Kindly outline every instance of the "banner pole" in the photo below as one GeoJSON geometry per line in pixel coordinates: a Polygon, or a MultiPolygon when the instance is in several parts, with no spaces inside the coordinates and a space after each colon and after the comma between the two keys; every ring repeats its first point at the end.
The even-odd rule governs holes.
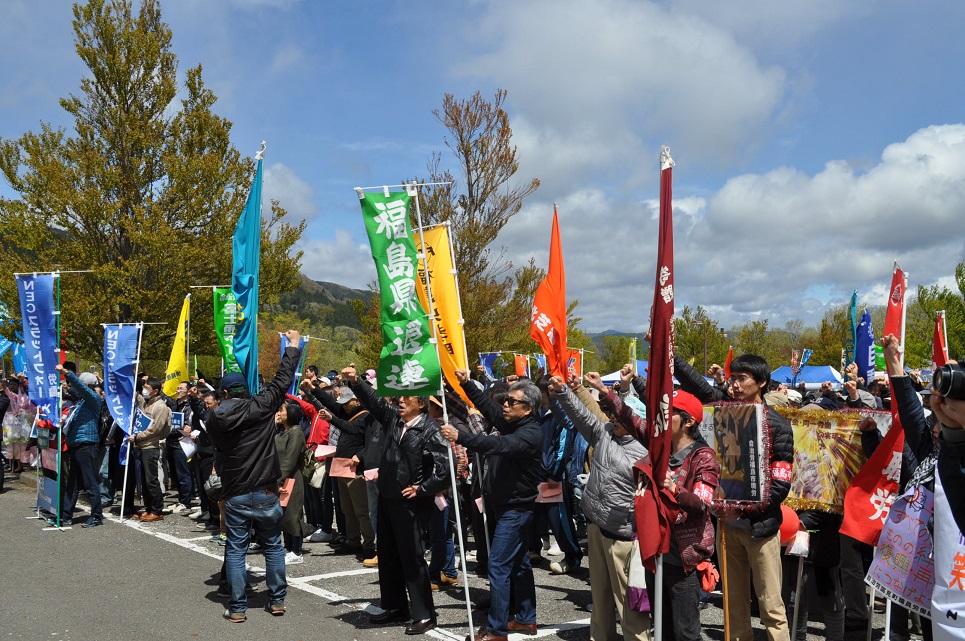
{"type": "Polygon", "coordinates": [[[190,383],[190,338],[191,316],[191,305],[190,303],[191,295],[190,292],[185,298],[189,301],[188,306],[188,313],[186,319],[185,355],[185,367],[186,369],[185,376],[190,383]]]}
{"type": "MultiPolygon", "coordinates": [[[[463,582],[470,641],[475,641],[475,635],[469,589],[469,576],[467,566],[460,507],[458,497],[454,457],[452,443],[448,443],[447,451],[449,463],[452,503],[455,512],[456,528],[460,552],[460,558],[463,574],[463,582]]],[[[427,312],[431,320],[430,324],[434,338],[433,342],[437,353],[437,359],[441,360],[439,352],[438,331],[432,310],[433,302],[430,273],[422,225],[421,210],[419,195],[418,183],[414,180],[408,188],[410,197],[414,197],[416,208],[416,213],[419,230],[422,257],[426,276],[426,291],[429,308],[427,312]]],[[[442,380],[441,398],[443,413],[443,422],[448,425],[448,412],[446,400],[444,378],[440,370],[440,376],[442,380]]]]}
{"type": "MultiPolygon", "coordinates": [[[[63,498],[62,493],[62,471],[63,428],[61,412],[63,401],[63,384],[58,384],[57,402],[54,410],[58,418],[57,443],[57,510],[56,521],[58,530],[62,527],[61,516],[63,498]]],[[[55,313],[56,349],[58,363],[60,362],[61,342],[61,300],[60,273],[54,271],[53,275],[56,285],[55,313]]],[[[57,378],[59,383],[61,376],[58,372],[57,378]]]]}
{"type": "Polygon", "coordinates": [[[727,566],[726,543],[726,529],[723,523],[720,529],[720,553],[719,558],[721,565],[721,570],[723,609],[724,633],[724,640],[730,641],[730,618],[729,609],[728,582],[727,577],[728,573],[727,566]]]}
{"type": "MultiPolygon", "coordinates": [[[[140,351],[142,343],[143,323],[136,323],[138,329],[137,356],[135,360],[134,381],[134,393],[132,396],[132,402],[129,421],[129,427],[133,434],[133,423],[134,409],[136,405],[136,390],[139,366],[140,355],[140,351]]],[[[125,462],[124,477],[121,500],[120,521],[124,520],[125,495],[127,488],[127,483],[133,446],[133,440],[128,444],[127,455],[125,462]]],[[[131,436],[128,433],[127,437],[131,436]]]]}
{"type": "MultiPolygon", "coordinates": [[[[794,610],[790,635],[790,639],[796,639],[796,632],[798,624],[802,597],[801,595],[804,565],[804,556],[798,556],[799,559],[794,601],[794,610]]],[[[885,639],[888,638],[886,633],[885,639]]]]}

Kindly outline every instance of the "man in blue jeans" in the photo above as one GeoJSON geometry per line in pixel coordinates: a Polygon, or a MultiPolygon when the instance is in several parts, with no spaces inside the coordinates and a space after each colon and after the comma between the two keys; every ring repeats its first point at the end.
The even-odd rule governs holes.
{"type": "MultiPolygon", "coordinates": [[[[226,572],[231,594],[224,618],[237,624],[246,621],[247,599],[246,591],[245,558],[251,528],[264,549],[269,602],[265,610],[274,616],[284,615],[287,586],[281,531],[282,508],[279,501],[279,483],[281,473],[274,442],[276,413],[293,381],[300,354],[296,347],[287,347],[276,376],[259,394],[251,397],[245,376],[235,373],[226,373],[221,382],[221,404],[209,414],[208,433],[217,450],[216,454],[225,500],[225,523],[227,530],[225,553],[226,572]]],[[[290,330],[286,334],[290,345],[298,345],[300,338],[298,331],[290,330]]]]}
{"type": "Polygon", "coordinates": [[[488,455],[484,484],[484,500],[496,516],[495,532],[491,542],[488,565],[491,599],[487,625],[475,637],[477,641],[506,641],[510,632],[534,635],[536,631],[535,586],[528,550],[538,485],[542,474],[542,435],[537,412],[541,404],[541,391],[531,381],[521,381],[512,385],[501,408],[469,379],[469,370],[457,370],[456,374],[468,398],[498,432],[499,436],[458,431],[450,425],[442,425],[441,432],[447,440],[458,443],[475,452],[488,455]],[[509,619],[511,586],[518,608],[514,620],[509,619]]]}

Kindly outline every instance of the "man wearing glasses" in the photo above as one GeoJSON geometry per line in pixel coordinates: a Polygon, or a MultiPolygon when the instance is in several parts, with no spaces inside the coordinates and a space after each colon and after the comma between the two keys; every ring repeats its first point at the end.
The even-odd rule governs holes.
{"type": "Polygon", "coordinates": [[[501,407],[470,381],[468,370],[458,370],[456,374],[468,398],[500,435],[462,433],[448,425],[441,427],[444,438],[488,457],[489,462],[484,479],[484,494],[488,509],[492,509],[496,521],[488,565],[491,602],[488,620],[475,638],[479,641],[506,641],[510,632],[536,634],[535,584],[528,554],[528,545],[541,473],[541,448],[543,436],[536,411],[541,402],[541,391],[530,381],[521,381],[512,385],[501,407]],[[511,586],[519,607],[514,620],[509,620],[511,586]]]}

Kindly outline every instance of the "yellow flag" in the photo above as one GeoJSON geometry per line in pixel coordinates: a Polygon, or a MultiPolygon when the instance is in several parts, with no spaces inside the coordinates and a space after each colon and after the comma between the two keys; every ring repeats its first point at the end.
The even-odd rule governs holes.
{"type": "MultiPolygon", "coordinates": [[[[434,308],[431,314],[434,318],[442,371],[446,379],[465,401],[469,403],[455,375],[456,369],[469,369],[465,348],[463,322],[453,260],[448,237],[448,229],[446,225],[440,225],[423,231],[426,248],[422,247],[420,235],[417,231],[413,235],[419,253],[427,256],[434,308]]],[[[419,260],[419,280],[418,295],[424,309],[429,309],[424,260],[419,260]]]]}
{"type": "Polygon", "coordinates": [[[184,300],[171,353],[167,367],[165,381],[163,387],[164,394],[173,397],[176,393],[179,383],[188,380],[188,374],[186,341],[187,325],[190,313],[190,293],[184,300]]]}

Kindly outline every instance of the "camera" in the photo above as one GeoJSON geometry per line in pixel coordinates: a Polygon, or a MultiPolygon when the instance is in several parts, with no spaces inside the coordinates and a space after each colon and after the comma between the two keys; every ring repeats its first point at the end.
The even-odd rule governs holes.
{"type": "Polygon", "coordinates": [[[965,361],[958,361],[957,363],[951,362],[935,370],[932,379],[932,387],[944,397],[957,400],[965,400],[965,361]]]}

